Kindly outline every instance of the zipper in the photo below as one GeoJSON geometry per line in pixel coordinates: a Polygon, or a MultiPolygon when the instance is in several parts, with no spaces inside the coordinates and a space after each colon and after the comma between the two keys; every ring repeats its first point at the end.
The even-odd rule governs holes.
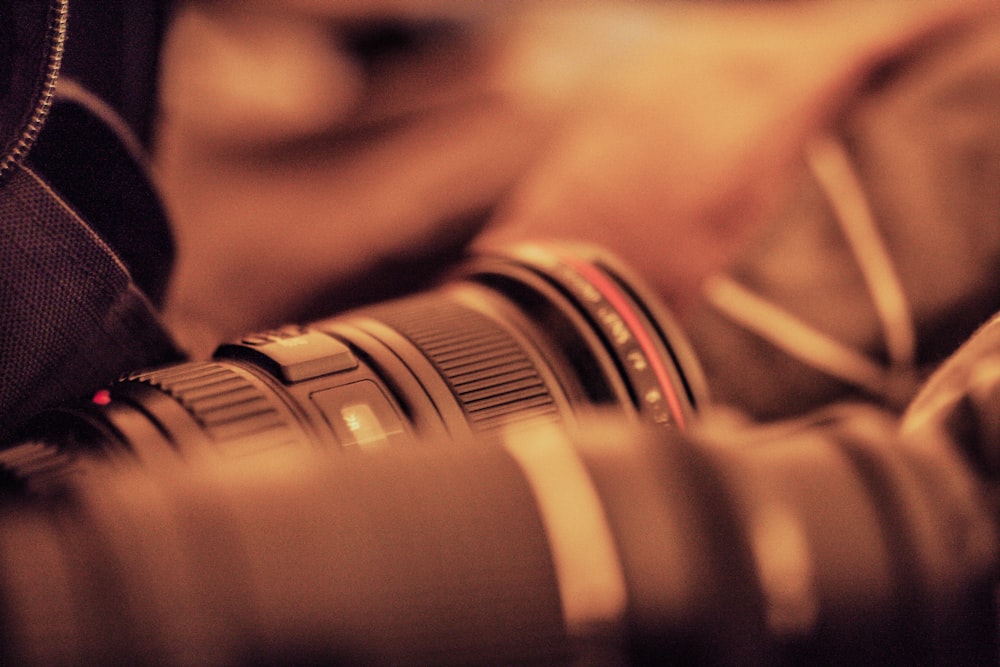
{"type": "Polygon", "coordinates": [[[13,141],[7,151],[0,159],[0,180],[25,157],[34,144],[51,109],[63,58],[68,29],[69,0],[50,0],[49,4],[41,72],[34,95],[34,106],[27,115],[22,127],[17,130],[13,141]]]}

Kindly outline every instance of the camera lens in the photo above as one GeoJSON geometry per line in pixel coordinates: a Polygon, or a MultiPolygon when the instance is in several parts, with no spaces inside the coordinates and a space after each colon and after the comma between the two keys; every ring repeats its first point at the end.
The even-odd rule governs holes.
{"type": "MultiPolygon", "coordinates": [[[[107,390],[97,393],[87,409],[50,413],[35,427],[33,440],[59,444],[61,449],[128,449],[142,460],[173,450],[193,457],[210,450],[228,457],[275,446],[326,447],[359,450],[432,441],[474,439],[514,423],[537,419],[569,423],[580,413],[608,407],[638,420],[683,429],[705,394],[693,353],[670,317],[645,288],[618,261],[596,248],[553,244],[529,244],[474,258],[436,289],[302,326],[296,325],[252,334],[219,348],[213,358],[131,373],[107,390]]],[[[26,466],[18,457],[38,458],[37,447],[30,454],[6,453],[9,468],[26,466]]]]}
{"type": "Polygon", "coordinates": [[[48,413],[30,436],[0,454],[7,489],[51,500],[6,506],[0,520],[1,655],[8,663],[309,664],[657,664],[665,660],[688,664],[987,664],[995,655],[997,533],[994,508],[951,440],[934,426],[900,437],[895,418],[871,407],[837,405],[801,421],[754,425],[722,416],[681,433],[702,400],[701,378],[682,336],[637,281],[613,259],[587,248],[535,244],[474,258],[437,289],[317,322],[253,334],[221,347],[213,359],[139,371],[94,396],[90,406],[48,413]],[[385,450],[362,456],[327,456],[337,451],[385,450]]]}

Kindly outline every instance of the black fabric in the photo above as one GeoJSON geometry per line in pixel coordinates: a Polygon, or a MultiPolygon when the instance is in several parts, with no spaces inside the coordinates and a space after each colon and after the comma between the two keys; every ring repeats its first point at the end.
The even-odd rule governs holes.
{"type": "Polygon", "coordinates": [[[169,19],[171,2],[164,0],[72,0],[69,42],[63,64],[63,73],[79,81],[114,108],[144,142],[150,141],[156,112],[157,86],[160,53],[158,47],[169,19]]]}
{"type": "Polygon", "coordinates": [[[984,325],[951,357],[933,374],[904,414],[901,428],[905,435],[922,432],[936,434],[937,440],[953,443],[978,474],[994,513],[1000,511],[1000,400],[1000,314],[984,325]]]}
{"type": "Polygon", "coordinates": [[[166,214],[153,187],[144,151],[128,125],[113,110],[76,82],[63,77],[59,84],[56,101],[44,128],[31,153],[31,163],[41,171],[52,185],[111,246],[126,265],[138,285],[156,304],[160,303],[171,270],[174,248],[166,214]]]}
{"type": "Polygon", "coordinates": [[[128,370],[174,359],[180,356],[146,297],[140,292],[111,248],[29,167],[21,167],[0,184],[0,315],[0,441],[5,440],[28,418],[42,409],[83,397],[128,370]]]}
{"type": "MultiPolygon", "coordinates": [[[[25,420],[45,409],[85,398],[127,371],[175,360],[182,356],[161,324],[155,307],[168,279],[173,251],[168,223],[148,173],[143,142],[153,121],[160,38],[167,15],[167,3],[142,0],[71,1],[70,32],[54,107],[26,163],[15,167],[0,180],[0,441],[7,441],[25,420]],[[66,72],[79,76],[84,86],[66,78],[66,72]]],[[[44,36],[45,1],[18,1],[0,11],[2,26],[40,41],[44,36]]],[[[44,72],[44,45],[20,38],[3,42],[15,45],[16,82],[44,72]]],[[[28,105],[0,91],[0,102],[16,111],[28,105]]],[[[37,86],[17,86],[18,94],[38,94],[37,86]]]]}
{"type": "Polygon", "coordinates": [[[55,10],[50,9],[50,3],[33,0],[4,0],[0,5],[0,164],[8,159],[12,153],[18,152],[25,132],[32,124],[37,113],[39,100],[44,94],[48,59],[53,48],[52,37],[49,27],[57,15],[55,10]]]}

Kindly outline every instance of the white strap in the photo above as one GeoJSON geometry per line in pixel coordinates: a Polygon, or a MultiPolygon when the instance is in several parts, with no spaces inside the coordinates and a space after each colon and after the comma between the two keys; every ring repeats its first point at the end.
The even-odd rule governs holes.
{"type": "Polygon", "coordinates": [[[915,361],[916,335],[912,317],[906,297],[892,260],[886,248],[859,179],[852,166],[850,157],[841,143],[831,137],[819,137],[807,144],[806,156],[812,172],[823,189],[860,268],[882,326],[890,363],[897,367],[911,367],[915,361]]]}
{"type": "Polygon", "coordinates": [[[860,181],[843,146],[833,138],[823,137],[810,141],[806,151],[807,161],[827,199],[860,269],[881,325],[889,359],[889,366],[815,328],[785,309],[726,276],[717,276],[707,280],[702,290],[708,302],[731,319],[792,356],[831,376],[859,387],[874,395],[895,399],[899,388],[899,379],[910,376],[915,363],[916,335],[912,315],[900,280],[880,234],[860,181]]]}
{"type": "Polygon", "coordinates": [[[707,280],[703,288],[706,299],[729,318],[768,341],[777,348],[815,368],[843,381],[861,387],[874,395],[885,395],[889,389],[889,375],[882,365],[862,353],[813,327],[786,310],[727,277],[717,276],[707,280]]]}

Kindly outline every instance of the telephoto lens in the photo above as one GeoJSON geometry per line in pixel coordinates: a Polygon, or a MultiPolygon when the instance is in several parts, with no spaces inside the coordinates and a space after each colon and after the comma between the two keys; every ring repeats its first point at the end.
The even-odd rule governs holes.
{"type": "MultiPolygon", "coordinates": [[[[564,566],[555,567],[533,486],[515,455],[497,445],[518,428],[548,428],[546,439],[565,444],[564,431],[599,410],[658,431],[686,430],[707,396],[697,362],[680,330],[649,290],[614,257],[591,246],[532,243],[473,258],[436,289],[309,324],[258,332],[220,347],[211,359],[133,371],[83,404],[46,412],[33,421],[17,443],[0,453],[6,494],[19,509],[0,523],[0,586],[10,613],[4,632],[8,659],[19,662],[283,663],[325,659],[398,664],[557,662],[584,654],[604,657],[617,636],[624,593],[599,501],[575,462],[554,504],[564,506],[553,526],[580,514],[579,527],[560,531],[564,566]],[[562,595],[557,570],[570,572],[570,594],[562,595]]],[[[553,460],[557,468],[575,459],[564,453],[553,460]]]]}
{"type": "Polygon", "coordinates": [[[642,421],[683,429],[706,399],[704,385],[694,354],[672,318],[621,262],[594,247],[533,243],[473,259],[438,289],[317,322],[256,333],[220,347],[211,361],[196,361],[130,373],[110,388],[97,392],[88,405],[45,413],[31,425],[23,444],[0,455],[9,475],[37,488],[51,481],[75,452],[129,452],[141,461],[156,461],[175,452],[186,458],[210,455],[240,456],[261,448],[322,448],[357,451],[448,440],[468,441],[517,422],[540,420],[569,423],[578,415],[603,407],[642,421]]]}
{"type": "Polygon", "coordinates": [[[635,278],[600,250],[534,243],[476,259],[435,290],[304,326],[254,334],[220,348],[213,360],[134,372],[80,408],[48,413],[23,440],[0,454],[15,501],[0,504],[0,661],[4,664],[368,664],[381,665],[614,664],[787,665],[842,664],[994,664],[997,657],[996,596],[998,549],[995,502],[956,433],[933,421],[900,433],[896,417],[862,404],[835,406],[796,421],[755,425],[706,405],[697,366],[680,332],[635,278]]]}
{"type": "Polygon", "coordinates": [[[61,501],[6,507],[0,513],[0,659],[5,664],[302,665],[690,664],[694,665],[995,664],[996,527],[976,481],[954,448],[929,431],[901,442],[888,415],[868,410],[846,410],[775,428],[700,422],[684,433],[608,414],[566,425],[538,422],[513,425],[465,444],[449,440],[424,447],[387,447],[359,456],[334,455],[327,449],[270,448],[249,456],[183,461],[172,455],[155,466],[113,457],[81,468],[61,501]]]}

